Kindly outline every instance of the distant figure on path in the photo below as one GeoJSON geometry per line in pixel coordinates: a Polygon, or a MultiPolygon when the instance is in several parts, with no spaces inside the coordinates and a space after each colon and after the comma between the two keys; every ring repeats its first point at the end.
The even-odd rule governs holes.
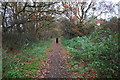
{"type": "Polygon", "coordinates": [[[58,38],[56,38],[56,43],[58,43],[58,38]]]}

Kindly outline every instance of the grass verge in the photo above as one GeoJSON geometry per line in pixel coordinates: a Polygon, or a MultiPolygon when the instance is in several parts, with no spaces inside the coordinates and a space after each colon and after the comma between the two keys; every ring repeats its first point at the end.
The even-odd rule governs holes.
{"type": "Polygon", "coordinates": [[[8,54],[7,51],[3,50],[3,77],[6,78],[33,78],[38,74],[38,70],[42,68],[40,67],[42,67],[47,56],[47,54],[50,49],[49,47],[53,40],[48,40],[50,41],[41,42],[37,42],[33,43],[30,47],[28,44],[26,44],[23,46],[21,51],[17,52],[15,53],[17,54],[8,54]]]}

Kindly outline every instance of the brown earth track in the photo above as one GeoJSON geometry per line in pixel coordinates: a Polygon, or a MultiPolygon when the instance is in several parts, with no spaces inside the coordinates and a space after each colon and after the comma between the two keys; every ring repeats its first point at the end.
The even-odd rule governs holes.
{"type": "Polygon", "coordinates": [[[56,40],[54,40],[51,46],[51,50],[48,54],[47,60],[46,61],[46,65],[42,67],[44,68],[42,70],[41,73],[42,71],[42,76],[39,76],[39,78],[70,78],[70,73],[66,71],[67,67],[66,64],[66,60],[68,53],[63,47],[61,43],[61,42],[60,38],[58,41],[60,42],[56,43],[56,40]]]}

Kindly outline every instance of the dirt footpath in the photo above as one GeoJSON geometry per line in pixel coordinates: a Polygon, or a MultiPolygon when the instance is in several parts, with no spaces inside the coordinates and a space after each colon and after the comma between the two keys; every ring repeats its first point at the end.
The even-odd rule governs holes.
{"type": "Polygon", "coordinates": [[[46,61],[46,66],[45,64],[44,68],[42,72],[44,74],[39,78],[70,78],[70,74],[65,70],[67,67],[65,63],[66,63],[66,59],[67,55],[68,55],[66,50],[65,50],[61,44],[61,40],[59,39],[58,38],[58,42],[57,44],[56,40],[54,40],[51,46],[52,50],[48,53],[48,57],[46,61]]]}

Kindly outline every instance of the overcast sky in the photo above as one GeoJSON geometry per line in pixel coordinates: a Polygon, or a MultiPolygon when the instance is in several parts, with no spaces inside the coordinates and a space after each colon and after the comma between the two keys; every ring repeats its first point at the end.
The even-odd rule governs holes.
{"type": "Polygon", "coordinates": [[[117,3],[120,1],[120,0],[100,0],[103,1],[111,1],[117,3]]]}
{"type": "MultiPolygon", "coordinates": [[[[49,1],[53,2],[51,1],[62,1],[60,0],[27,0],[30,1],[30,2],[35,1],[39,2],[43,1],[48,2],[49,1]]],[[[120,1],[120,0],[96,0],[99,1],[111,1],[117,3],[120,1]]],[[[85,1],[83,0],[61,0],[64,1],[85,1]]],[[[25,1],[26,1],[26,0],[22,0],[25,1]]],[[[19,1],[20,0],[18,0],[18,1],[19,1]]]]}
{"type": "MultiPolygon", "coordinates": [[[[111,2],[118,3],[119,2],[119,5],[120,5],[120,0],[99,0],[99,1],[111,1],[111,2]]],[[[108,15],[103,14],[103,15],[100,16],[105,19],[105,16],[106,16],[106,18],[108,18],[109,19],[110,16],[108,15]]],[[[118,14],[118,17],[120,17],[119,13],[120,14],[120,12],[118,12],[118,10],[119,8],[116,9],[116,12],[118,12],[117,14],[118,14]]],[[[114,15],[113,15],[114,16],[114,15]]],[[[111,16],[112,17],[112,16],[111,16]]]]}
{"type": "MultiPolygon", "coordinates": [[[[52,1],[80,1],[81,2],[81,1],[85,1],[85,0],[0,0],[0,1],[3,1],[4,2],[5,1],[5,2],[16,2],[16,1],[19,1],[19,2],[25,2],[28,1],[28,2],[37,1],[37,2],[42,2],[42,1],[45,1],[45,2],[51,1],[52,2],[52,1]]],[[[97,0],[97,1],[112,1],[112,2],[118,3],[120,0],[97,0]]],[[[86,0],[87,1],[87,0],[86,0]]],[[[96,1],[96,0],[95,1],[96,1]]]]}
{"type": "MultiPolygon", "coordinates": [[[[61,1],[61,0],[2,0],[2,1],[8,1],[9,2],[10,1],[10,2],[13,1],[14,2],[14,1],[25,2],[28,1],[28,2],[33,2],[33,1],[41,2],[44,1],[45,2],[51,1],[52,2],[52,1],[61,1]]],[[[120,0],[97,0],[99,2],[99,1],[111,1],[111,2],[117,3],[120,2],[120,0]]],[[[105,18],[109,18],[111,16],[104,14],[103,15],[102,14],[100,18],[104,18],[105,19],[105,18]]],[[[62,1],[91,1],[91,0],[62,0],[62,1]]],[[[119,13],[119,17],[120,17],[120,13],[119,13]]],[[[115,10],[118,11],[118,9],[115,10]]],[[[96,1],[96,0],[95,0],[96,1]]],[[[120,4],[119,5],[120,5],[120,4]]],[[[118,14],[118,13],[117,13],[118,14]]],[[[114,16],[114,15],[113,15],[114,16]]],[[[112,16],[111,17],[112,17],[112,16]]]]}

